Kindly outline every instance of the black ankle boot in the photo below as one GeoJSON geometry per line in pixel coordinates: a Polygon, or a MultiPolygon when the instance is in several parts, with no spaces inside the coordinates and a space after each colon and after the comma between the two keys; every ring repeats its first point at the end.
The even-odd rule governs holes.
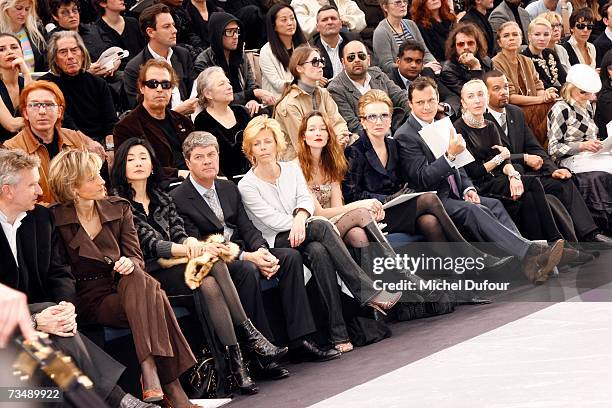
{"type": "Polygon", "coordinates": [[[228,361],[229,370],[231,375],[231,378],[242,394],[247,395],[252,395],[258,393],[259,389],[255,384],[250,377],[242,356],[240,349],[238,345],[226,346],[226,357],[228,361]]]}
{"type": "Polygon", "coordinates": [[[246,321],[236,327],[237,333],[244,344],[249,353],[254,353],[262,364],[266,365],[274,361],[277,361],[283,357],[288,351],[288,347],[278,347],[273,344],[255,328],[249,318],[246,321]]]}

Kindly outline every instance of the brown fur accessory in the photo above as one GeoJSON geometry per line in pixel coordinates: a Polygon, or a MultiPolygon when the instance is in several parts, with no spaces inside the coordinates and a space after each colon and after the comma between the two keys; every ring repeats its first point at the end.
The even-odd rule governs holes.
{"type": "Polygon", "coordinates": [[[230,262],[237,258],[240,252],[238,245],[225,239],[222,234],[214,234],[207,237],[203,242],[204,244],[211,243],[216,243],[228,245],[228,249],[219,252],[218,257],[207,252],[200,256],[190,260],[186,257],[176,258],[160,258],[158,261],[161,267],[166,269],[173,266],[186,263],[185,274],[185,282],[190,289],[194,290],[200,286],[203,279],[210,271],[215,262],[219,260],[226,262],[230,262]]]}

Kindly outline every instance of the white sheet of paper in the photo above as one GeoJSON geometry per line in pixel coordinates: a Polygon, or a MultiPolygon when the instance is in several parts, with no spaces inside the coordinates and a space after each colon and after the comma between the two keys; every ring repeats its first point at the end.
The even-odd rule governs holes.
{"type": "MultiPolygon", "coordinates": [[[[430,149],[436,158],[438,158],[444,154],[447,150],[450,138],[450,132],[456,132],[449,117],[446,117],[422,128],[419,133],[430,149]]],[[[457,168],[462,167],[474,161],[475,160],[471,153],[466,149],[457,156],[454,163],[457,168]]],[[[462,142],[465,146],[465,141],[462,142]]]]}
{"type": "MultiPolygon", "coordinates": [[[[384,204],[383,205],[383,209],[385,210],[389,208],[407,201],[424,194],[428,192],[416,192],[414,193],[403,194],[384,204]]],[[[435,191],[427,191],[435,194],[437,192],[435,191]]]]}

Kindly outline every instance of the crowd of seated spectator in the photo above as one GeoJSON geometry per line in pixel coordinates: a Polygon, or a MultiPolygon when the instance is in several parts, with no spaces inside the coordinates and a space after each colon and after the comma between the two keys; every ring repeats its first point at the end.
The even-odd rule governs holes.
{"type": "MultiPolygon", "coordinates": [[[[0,278],[0,291],[15,294],[8,287],[24,292],[33,302],[53,302],[52,310],[33,308],[32,321],[70,352],[88,354],[109,365],[109,381],[94,390],[112,406],[148,407],[164,398],[177,407],[192,406],[179,379],[203,356],[190,340],[200,338],[213,355],[220,382],[218,392],[257,393],[256,379],[281,379],[290,374],[281,362],[287,352],[296,361],[326,361],[389,335],[388,319],[403,320],[452,312],[456,303],[488,303],[489,299],[435,290],[404,293],[373,288],[373,257],[397,257],[391,239],[428,241],[441,254],[482,258],[486,274],[520,261],[525,280],[538,285],[550,280],[555,267],[583,265],[597,256],[582,245],[588,241],[612,250],[612,161],[603,149],[612,118],[612,2],[601,4],[596,0],[517,0],[456,2],[441,0],[339,0],[163,0],[147,6],[119,0],[0,0],[0,255],[16,261],[0,278]],[[77,333],[83,326],[129,328],[135,344],[134,363],[142,374],[140,401],[116,385],[123,368],[108,362],[108,356],[77,333]],[[213,260],[209,272],[193,290],[184,281],[185,262],[230,251],[230,241],[240,248],[234,261],[213,260]],[[444,152],[436,156],[420,134],[438,119],[454,125],[444,152]],[[185,330],[172,308],[183,306],[200,324],[185,330]],[[270,316],[267,291],[277,287],[280,318],[270,316]],[[383,210],[383,203],[407,191],[423,194],[383,210]],[[47,243],[26,240],[33,223],[47,243]],[[54,309],[66,316],[66,323],[50,325],[54,309]],[[476,160],[461,167],[456,160],[467,151],[476,160]],[[17,279],[22,263],[31,283],[17,279]],[[127,51],[105,59],[111,46],[127,51]],[[494,253],[489,253],[477,243],[494,243],[494,253]],[[203,243],[213,233],[224,242],[203,243]],[[75,337],[65,344],[56,337],[75,337]]],[[[90,358],[76,358],[93,379],[101,379],[90,358]]],[[[418,283],[423,277],[397,267],[390,272],[418,283]]]]}

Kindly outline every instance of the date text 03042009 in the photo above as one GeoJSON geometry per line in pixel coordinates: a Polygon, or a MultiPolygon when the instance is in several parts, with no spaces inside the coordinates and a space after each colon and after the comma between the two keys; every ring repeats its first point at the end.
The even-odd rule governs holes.
{"type": "Polygon", "coordinates": [[[56,387],[0,387],[0,402],[32,401],[43,402],[61,402],[63,399],[62,391],[56,387]]]}

